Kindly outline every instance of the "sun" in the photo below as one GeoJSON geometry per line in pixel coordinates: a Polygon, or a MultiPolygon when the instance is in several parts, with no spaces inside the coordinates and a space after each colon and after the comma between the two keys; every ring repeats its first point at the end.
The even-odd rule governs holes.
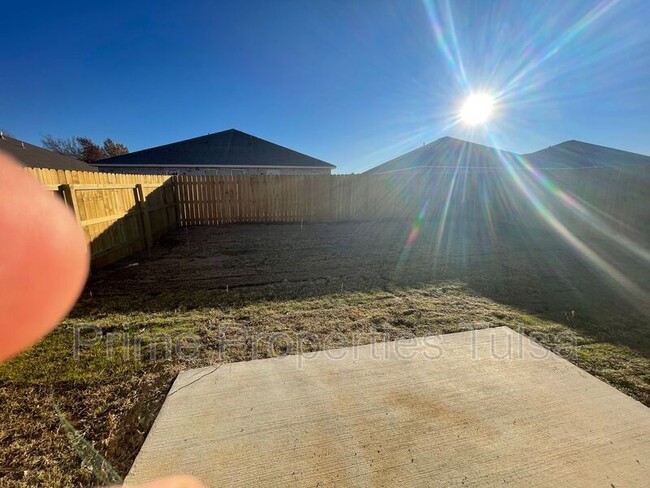
{"type": "Polygon", "coordinates": [[[486,122],[490,117],[493,111],[494,105],[494,98],[487,93],[471,94],[464,103],[460,112],[460,117],[463,122],[468,125],[476,125],[486,122]]]}

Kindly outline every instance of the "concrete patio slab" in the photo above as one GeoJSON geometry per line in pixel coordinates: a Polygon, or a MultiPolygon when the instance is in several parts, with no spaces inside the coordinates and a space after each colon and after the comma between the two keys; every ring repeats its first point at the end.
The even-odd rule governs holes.
{"type": "Polygon", "coordinates": [[[506,327],[312,353],[308,355],[249,361],[186,371],[178,376],[128,476],[127,483],[140,483],[171,474],[193,474],[211,487],[250,486],[445,486],[483,487],[502,486],[630,487],[647,486],[650,479],[650,409],[506,327]]]}

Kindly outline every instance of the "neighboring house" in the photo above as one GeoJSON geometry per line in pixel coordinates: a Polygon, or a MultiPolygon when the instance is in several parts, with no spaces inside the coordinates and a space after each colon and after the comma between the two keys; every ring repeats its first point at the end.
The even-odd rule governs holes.
{"type": "Polygon", "coordinates": [[[526,160],[538,167],[547,167],[553,165],[573,168],[584,167],[610,167],[641,166],[650,165],[650,156],[574,140],[570,140],[533,153],[522,155],[526,160]]]}
{"type": "MultiPolygon", "coordinates": [[[[427,144],[368,170],[365,174],[401,173],[407,171],[420,171],[432,168],[443,168],[467,170],[488,169],[502,167],[498,153],[494,148],[449,137],[443,137],[431,143],[427,144]]],[[[514,156],[514,153],[506,153],[510,156],[514,156]]]]}
{"type": "Polygon", "coordinates": [[[103,171],[125,173],[190,175],[327,175],[336,167],[326,162],[234,129],[139,151],[94,162],[103,171]]]}
{"type": "Polygon", "coordinates": [[[563,169],[593,167],[618,167],[634,165],[650,165],[650,157],[643,155],[573,140],[564,142],[540,151],[528,154],[519,154],[449,137],[444,137],[377,166],[365,172],[367,174],[401,173],[407,171],[423,171],[436,168],[445,168],[464,171],[471,170],[486,170],[503,169],[508,164],[518,164],[518,161],[525,161],[539,169],[563,169]]]}
{"type": "Polygon", "coordinates": [[[27,167],[44,168],[63,170],[92,171],[97,171],[96,168],[82,161],[18,140],[0,132],[0,151],[3,151],[14,157],[18,162],[27,167]]]}

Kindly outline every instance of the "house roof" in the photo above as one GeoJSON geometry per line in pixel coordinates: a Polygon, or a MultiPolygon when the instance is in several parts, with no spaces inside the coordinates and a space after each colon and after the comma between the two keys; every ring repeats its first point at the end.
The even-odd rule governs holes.
{"type": "Polygon", "coordinates": [[[98,171],[95,167],[84,162],[16,139],[3,134],[0,138],[0,149],[14,157],[20,163],[24,166],[29,167],[45,168],[63,170],[92,171],[98,171]]]}
{"type": "Polygon", "coordinates": [[[301,153],[234,129],[224,131],[194,138],[101,160],[95,163],[99,166],[249,166],[292,167],[334,168],[334,165],[301,153]]]}
{"type": "Polygon", "coordinates": [[[640,154],[574,140],[570,140],[524,156],[528,161],[537,166],[546,166],[554,162],[557,164],[561,163],[568,167],[586,167],[595,166],[620,167],[626,165],[646,165],[650,164],[650,156],[640,154]]]}
{"type": "Polygon", "coordinates": [[[610,167],[627,165],[650,164],[650,157],[643,155],[578,141],[567,141],[540,151],[523,155],[449,137],[444,137],[370,169],[365,174],[395,173],[412,170],[421,170],[429,168],[488,169],[503,168],[506,161],[524,160],[540,169],[550,169],[592,167],[610,167]]]}
{"type": "Polygon", "coordinates": [[[516,156],[508,151],[500,151],[494,148],[449,137],[444,137],[439,139],[368,170],[366,174],[394,173],[417,169],[432,168],[449,168],[472,169],[499,168],[503,166],[500,158],[516,156]]]}

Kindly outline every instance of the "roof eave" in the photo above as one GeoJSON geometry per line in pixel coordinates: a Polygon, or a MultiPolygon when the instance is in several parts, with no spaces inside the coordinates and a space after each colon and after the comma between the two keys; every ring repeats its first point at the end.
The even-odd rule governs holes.
{"type": "Polygon", "coordinates": [[[321,165],[274,165],[270,164],[266,165],[223,164],[205,164],[201,163],[189,164],[158,164],[136,163],[120,163],[98,162],[94,162],[94,166],[103,167],[168,167],[166,168],[175,167],[175,168],[182,167],[215,168],[272,168],[289,169],[293,168],[300,169],[334,169],[337,167],[329,163],[325,163],[321,165]]]}

